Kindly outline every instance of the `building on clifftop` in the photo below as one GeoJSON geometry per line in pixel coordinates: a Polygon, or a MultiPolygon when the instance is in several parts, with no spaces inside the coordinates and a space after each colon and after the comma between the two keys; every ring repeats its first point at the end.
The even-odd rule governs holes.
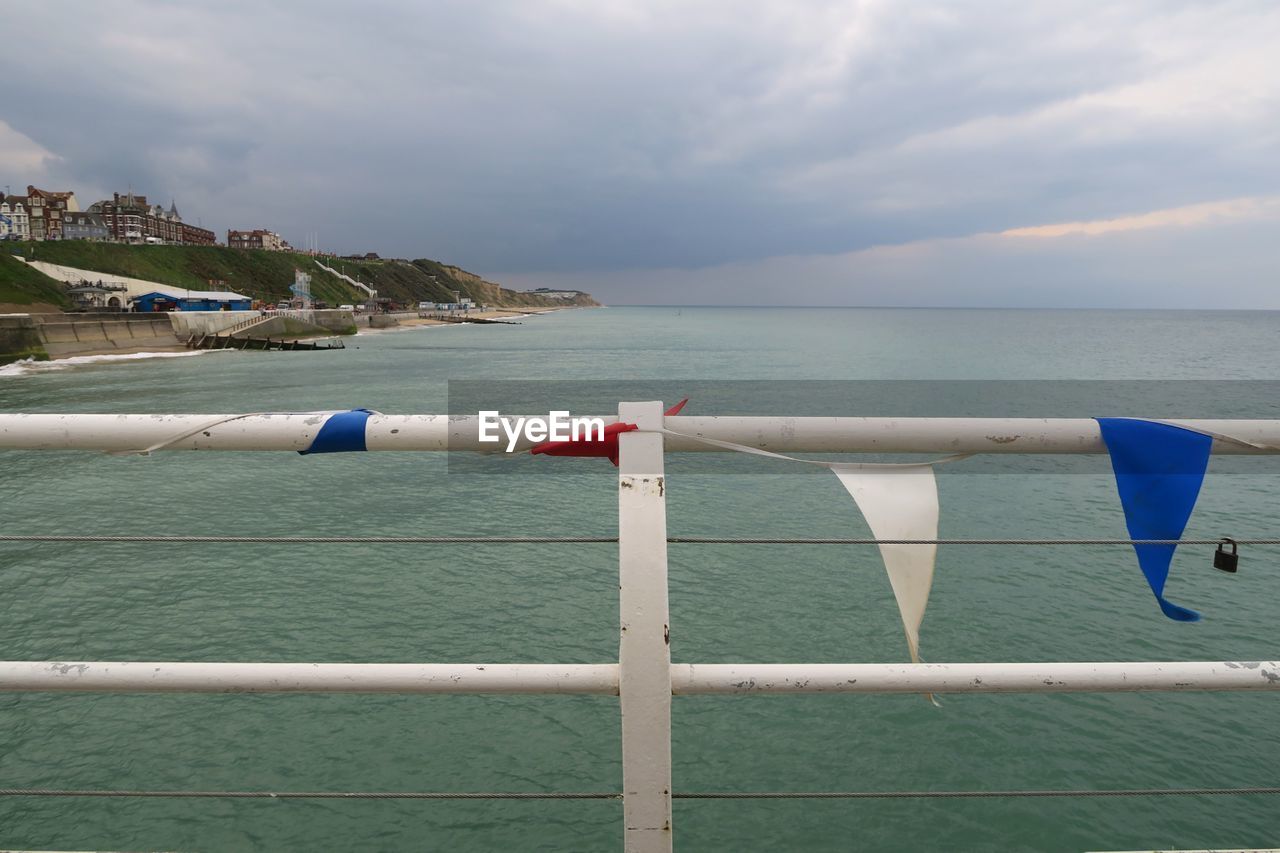
{"type": "Polygon", "coordinates": [[[63,240],[89,240],[102,241],[110,239],[111,233],[101,215],[91,212],[69,212],[63,215],[63,240]]]}
{"type": "Polygon", "coordinates": [[[25,197],[19,196],[0,196],[0,240],[30,240],[29,216],[25,197]]]}
{"type": "Polygon", "coordinates": [[[261,229],[255,229],[250,231],[236,230],[227,230],[227,246],[236,249],[255,249],[271,251],[285,251],[288,247],[288,243],[277,233],[261,229]]]}
{"type": "Polygon", "coordinates": [[[63,238],[63,217],[66,212],[78,212],[80,209],[73,191],[47,191],[28,185],[26,197],[8,197],[11,203],[15,198],[25,206],[28,216],[30,240],[58,240],[63,238]]]}
{"type": "Polygon", "coordinates": [[[216,235],[210,230],[184,222],[173,200],[169,209],[148,203],[146,196],[129,192],[123,195],[115,192],[112,199],[99,201],[90,206],[89,211],[101,215],[113,240],[132,244],[161,243],[184,245],[213,245],[216,241],[216,235]]]}

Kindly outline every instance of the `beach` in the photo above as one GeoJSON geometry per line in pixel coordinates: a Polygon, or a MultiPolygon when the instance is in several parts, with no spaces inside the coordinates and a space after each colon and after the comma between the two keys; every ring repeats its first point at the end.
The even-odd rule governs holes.
{"type": "MultiPolygon", "coordinates": [[[[397,318],[394,326],[407,327],[453,325],[470,320],[503,320],[514,321],[525,317],[568,310],[570,306],[563,308],[556,307],[504,308],[470,312],[455,315],[455,319],[445,320],[428,317],[401,315],[393,315],[397,318]]],[[[356,319],[363,324],[374,317],[387,315],[361,315],[356,319]]]]}

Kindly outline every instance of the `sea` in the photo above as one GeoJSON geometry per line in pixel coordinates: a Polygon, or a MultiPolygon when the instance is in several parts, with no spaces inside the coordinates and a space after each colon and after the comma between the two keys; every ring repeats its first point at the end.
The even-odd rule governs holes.
{"type": "MultiPolygon", "coordinates": [[[[0,412],[224,413],[368,408],[392,414],[456,410],[461,389],[589,386],[595,400],[657,382],[665,403],[689,395],[687,414],[994,415],[1279,418],[1280,313],[1242,312],[666,307],[608,307],[526,317],[517,325],[457,325],[362,334],[327,352],[216,352],[170,357],[98,359],[0,368],[0,412]]],[[[9,660],[599,663],[618,659],[616,544],[0,544],[0,656],[9,660]]],[[[617,698],[569,696],[129,695],[0,693],[0,789],[327,791],[612,792],[622,788],[617,698]]],[[[942,695],[937,708],[918,695],[676,696],[672,711],[675,792],[992,791],[1280,786],[1280,710],[1275,693],[942,695]]],[[[253,536],[616,535],[616,473],[606,459],[527,458],[473,468],[439,454],[157,453],[151,456],[0,451],[0,534],[248,535],[253,536]]],[[[1211,546],[1181,546],[1165,593],[1205,615],[1197,624],[1163,618],[1128,546],[942,545],[921,650],[927,662],[1276,659],[1280,654],[1280,546],[1243,546],[1237,576],[1213,571],[1211,546]]],[[[423,850],[602,851],[621,849],[623,809],[617,800],[256,800],[5,796],[0,790],[0,847],[15,849],[269,851],[423,850]]],[[[1280,795],[1067,798],[675,800],[674,839],[679,850],[1057,851],[1280,846],[1280,795]]],[[[908,654],[888,581],[873,546],[672,544],[670,551],[671,655],[676,662],[905,662],[908,654]]],[[[940,468],[941,536],[952,538],[1090,538],[1128,535],[1107,460],[1006,456],[965,460],[940,468]]],[[[859,537],[870,533],[835,477],[812,467],[722,454],[668,455],[668,526],[671,536],[859,537]]],[[[1280,538],[1280,458],[1213,459],[1186,537],[1280,538]]]]}

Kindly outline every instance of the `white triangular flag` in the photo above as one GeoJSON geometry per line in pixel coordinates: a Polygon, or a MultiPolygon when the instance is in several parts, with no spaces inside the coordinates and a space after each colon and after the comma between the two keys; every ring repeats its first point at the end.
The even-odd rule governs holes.
{"type": "MultiPolygon", "coordinates": [[[[896,465],[830,463],[829,467],[852,496],[876,539],[937,539],[939,508],[935,474],[931,463],[896,465]]],[[[899,609],[912,661],[919,663],[919,629],[924,616],[932,583],[937,549],[936,544],[880,544],[879,548],[899,609]]]]}
{"type": "MultiPolygon", "coordinates": [[[[854,499],[876,539],[937,540],[939,509],[934,466],[964,459],[971,454],[958,454],[922,463],[890,464],[878,463],[840,463],[796,458],[758,448],[662,429],[663,433],[711,445],[762,456],[827,467],[835,474],[854,499]]],[[[880,544],[879,548],[899,609],[912,661],[919,663],[919,630],[927,605],[932,583],[937,549],[936,544],[880,544]]]]}

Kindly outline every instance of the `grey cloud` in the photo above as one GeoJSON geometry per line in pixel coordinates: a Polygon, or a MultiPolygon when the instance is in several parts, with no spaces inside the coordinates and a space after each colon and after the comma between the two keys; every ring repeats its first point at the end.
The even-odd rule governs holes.
{"type": "Polygon", "coordinates": [[[37,75],[19,51],[0,53],[0,76],[25,83],[0,95],[0,117],[60,157],[70,181],[177,196],[182,208],[215,227],[271,226],[295,239],[317,231],[325,247],[407,256],[433,255],[477,269],[548,273],[724,265],[784,256],[847,252],[874,245],[963,235],[1043,222],[1099,218],[1220,198],[1280,192],[1280,64],[1265,58],[1280,33],[1280,14],[1269,2],[1100,4],[805,2],[520,2],[222,3],[211,5],[114,0],[89,6],[28,5],[7,16],[10,42],[48,46],[37,75]]]}
{"type": "Polygon", "coordinates": [[[1274,199],[1270,214],[1259,218],[1088,235],[1079,234],[1050,238],[1011,238],[991,234],[934,240],[836,255],[791,256],[696,269],[672,268],[571,273],[506,273],[503,280],[520,287],[561,286],[587,290],[611,304],[700,305],[704,304],[899,307],[991,307],[1280,309],[1280,294],[1275,287],[1275,238],[1280,225],[1280,199],[1274,199]]]}

